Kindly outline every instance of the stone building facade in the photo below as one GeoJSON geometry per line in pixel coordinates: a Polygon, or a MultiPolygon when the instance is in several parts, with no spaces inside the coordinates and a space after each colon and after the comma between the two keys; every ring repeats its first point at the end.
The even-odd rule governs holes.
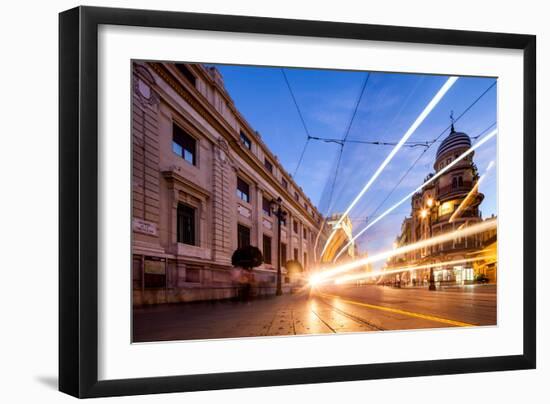
{"type": "MultiPolygon", "coordinates": [[[[411,202],[411,215],[403,220],[401,231],[393,244],[396,248],[460,229],[484,221],[479,207],[484,198],[477,188],[479,176],[472,152],[439,177],[413,196],[411,202]]],[[[410,266],[435,265],[433,269],[435,282],[439,284],[458,284],[473,283],[478,275],[482,274],[488,277],[489,281],[496,282],[496,229],[466,237],[462,237],[443,243],[418,249],[404,254],[394,256],[387,262],[386,269],[395,271],[399,267],[410,266]],[[444,264],[450,261],[469,261],[464,263],[444,264]],[[482,260],[472,260],[482,256],[492,257],[482,260]]],[[[471,147],[471,139],[467,134],[455,131],[453,124],[451,132],[438,148],[434,165],[435,172],[426,176],[425,181],[453,162],[463,153],[471,147]]],[[[394,273],[385,280],[402,285],[427,285],[430,277],[430,269],[429,268],[394,273]]]]}
{"type": "Polygon", "coordinates": [[[290,259],[299,261],[307,273],[316,256],[315,247],[324,243],[323,218],[317,209],[237,109],[224,86],[222,76],[216,68],[198,64],[143,62],[134,61],[132,71],[133,78],[132,101],[132,259],[134,305],[230,298],[236,295],[235,270],[231,264],[231,256],[237,248],[246,245],[256,245],[263,253],[265,263],[252,271],[258,293],[273,293],[275,288],[277,259],[277,222],[269,203],[280,196],[287,218],[281,226],[281,245],[283,290],[288,292],[293,282],[283,265],[290,259]]]}

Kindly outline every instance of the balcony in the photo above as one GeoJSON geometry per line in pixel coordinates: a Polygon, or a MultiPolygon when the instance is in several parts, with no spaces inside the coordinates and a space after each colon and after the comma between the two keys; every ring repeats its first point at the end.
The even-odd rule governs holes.
{"type": "Polygon", "coordinates": [[[469,181],[459,186],[453,186],[451,185],[443,187],[439,187],[437,195],[438,198],[445,198],[459,195],[466,194],[473,188],[473,182],[469,181]]]}

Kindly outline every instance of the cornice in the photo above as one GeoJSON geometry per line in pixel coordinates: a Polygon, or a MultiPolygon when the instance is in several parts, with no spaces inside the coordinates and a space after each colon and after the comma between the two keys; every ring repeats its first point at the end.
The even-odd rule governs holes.
{"type": "Polygon", "coordinates": [[[208,199],[211,196],[209,191],[190,181],[181,175],[177,172],[173,170],[167,170],[160,172],[163,176],[168,182],[185,185],[187,187],[191,189],[196,193],[203,197],[204,199],[208,199]]]}
{"type": "MultiPolygon", "coordinates": [[[[210,104],[196,89],[189,89],[183,86],[165,67],[162,63],[152,62],[149,64],[156,74],[160,77],[179,95],[226,140],[232,150],[236,153],[281,195],[285,195],[286,203],[293,206],[297,210],[308,220],[313,227],[320,228],[320,224],[312,218],[310,213],[299,203],[289,191],[282,186],[272,173],[267,171],[263,164],[250,152],[241,147],[240,142],[237,137],[238,133],[225,123],[223,116],[214,108],[210,104]]],[[[312,204],[311,205],[315,210],[318,217],[322,220],[322,216],[312,204]]],[[[299,190],[300,188],[291,178],[290,180],[294,187],[299,190]]],[[[301,192],[303,198],[305,194],[301,192]]]]}

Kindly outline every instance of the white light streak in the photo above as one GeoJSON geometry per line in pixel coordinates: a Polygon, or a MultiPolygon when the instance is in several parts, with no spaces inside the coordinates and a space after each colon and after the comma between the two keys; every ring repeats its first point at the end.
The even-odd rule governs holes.
{"type": "Polygon", "coordinates": [[[491,161],[486,169],[485,173],[480,177],[474,186],[463,200],[455,211],[450,217],[448,222],[451,223],[458,217],[459,217],[471,202],[475,195],[477,194],[479,187],[491,169],[494,165],[494,161],[491,161]]]}
{"type": "MultiPolygon", "coordinates": [[[[347,282],[365,279],[375,277],[389,275],[397,273],[409,272],[414,270],[427,269],[432,267],[436,267],[460,264],[465,263],[473,262],[481,260],[485,260],[493,257],[491,256],[481,256],[474,258],[470,258],[433,263],[416,266],[409,266],[392,269],[393,270],[379,271],[343,276],[335,280],[335,284],[341,284],[347,282]]],[[[315,284],[319,284],[326,280],[317,280],[315,284]]]]}
{"type": "Polygon", "coordinates": [[[404,144],[421,124],[429,114],[458,79],[456,76],[451,76],[445,83],[405,133],[401,139],[382,163],[377,170],[359,193],[351,203],[334,226],[332,231],[321,253],[321,257],[323,255],[329,243],[332,238],[333,234],[341,223],[370,187],[404,144]]]}
{"type": "Polygon", "coordinates": [[[499,130],[495,129],[462,154],[452,162],[406,196],[388,209],[379,216],[369,223],[346,244],[339,252],[334,259],[334,261],[359,237],[371,227],[382,219],[402,204],[408,201],[415,193],[419,191],[427,185],[434,181],[457,164],[465,157],[474,151],[496,135],[499,130]]]}
{"type": "Polygon", "coordinates": [[[344,264],[339,265],[330,269],[315,274],[317,281],[331,277],[374,262],[385,260],[391,257],[434,245],[453,240],[460,237],[465,237],[497,227],[497,220],[494,218],[457,230],[440,235],[398,248],[389,250],[375,255],[360,259],[344,264]]]}

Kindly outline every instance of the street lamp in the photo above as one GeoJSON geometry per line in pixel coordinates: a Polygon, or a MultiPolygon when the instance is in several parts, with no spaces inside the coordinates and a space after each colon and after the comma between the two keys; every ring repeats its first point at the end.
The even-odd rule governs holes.
{"type": "MultiPolygon", "coordinates": [[[[428,222],[429,238],[432,239],[432,216],[435,206],[434,200],[431,197],[426,200],[427,208],[423,208],[420,212],[420,217],[423,219],[428,218],[428,222]]],[[[429,291],[435,291],[436,289],[433,266],[430,267],[429,286],[429,291]]],[[[430,256],[432,253],[432,245],[429,246],[430,256]]]]}
{"type": "Polygon", "coordinates": [[[286,221],[287,212],[283,211],[282,206],[282,200],[280,196],[276,200],[274,199],[270,201],[272,211],[277,219],[277,266],[276,289],[276,295],[278,296],[282,295],[281,270],[281,259],[282,261],[281,252],[281,224],[286,221]]]}

